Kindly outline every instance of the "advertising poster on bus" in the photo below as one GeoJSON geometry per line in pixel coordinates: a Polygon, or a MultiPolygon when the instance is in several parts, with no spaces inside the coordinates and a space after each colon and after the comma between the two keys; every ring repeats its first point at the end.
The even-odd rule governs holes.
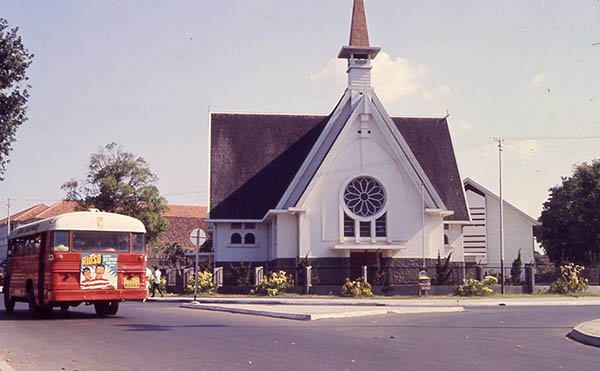
{"type": "Polygon", "coordinates": [[[117,288],[117,254],[87,253],[82,253],[81,262],[80,288],[85,290],[98,289],[104,289],[113,290],[117,288]]]}

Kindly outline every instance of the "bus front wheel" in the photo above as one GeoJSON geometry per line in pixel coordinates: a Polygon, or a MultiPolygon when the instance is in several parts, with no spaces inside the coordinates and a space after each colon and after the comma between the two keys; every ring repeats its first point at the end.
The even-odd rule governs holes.
{"type": "Polygon", "coordinates": [[[3,288],[3,295],[5,312],[9,314],[13,313],[16,301],[15,298],[11,297],[10,292],[10,284],[8,279],[6,279],[3,288]]]}

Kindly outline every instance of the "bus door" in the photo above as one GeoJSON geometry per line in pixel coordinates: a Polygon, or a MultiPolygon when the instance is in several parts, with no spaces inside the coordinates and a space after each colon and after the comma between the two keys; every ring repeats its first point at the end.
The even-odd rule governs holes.
{"type": "Polygon", "coordinates": [[[39,259],[38,276],[38,288],[37,293],[38,305],[39,309],[44,307],[44,297],[45,291],[44,292],[45,277],[45,267],[47,246],[46,245],[49,240],[47,237],[48,232],[43,232],[40,237],[41,238],[38,259],[39,259]]]}

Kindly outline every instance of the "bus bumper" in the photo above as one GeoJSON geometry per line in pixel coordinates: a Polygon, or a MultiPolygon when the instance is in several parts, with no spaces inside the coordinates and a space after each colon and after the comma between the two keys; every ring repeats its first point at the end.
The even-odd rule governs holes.
{"type": "Polygon", "coordinates": [[[53,290],[48,292],[48,301],[53,302],[64,302],[87,301],[121,300],[141,300],[147,298],[147,293],[146,289],[120,289],[116,290],[53,290]]]}

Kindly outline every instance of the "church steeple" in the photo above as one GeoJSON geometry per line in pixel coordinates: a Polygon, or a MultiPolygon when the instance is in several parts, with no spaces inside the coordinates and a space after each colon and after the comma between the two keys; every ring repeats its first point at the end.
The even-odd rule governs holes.
{"type": "Polygon", "coordinates": [[[350,35],[349,46],[343,46],[337,57],[343,59],[348,59],[348,88],[354,91],[362,92],[371,88],[371,60],[375,58],[381,48],[377,47],[371,47],[369,41],[367,25],[364,4],[363,0],[354,0],[350,35]]]}
{"type": "Polygon", "coordinates": [[[363,0],[354,0],[351,28],[349,46],[369,46],[369,41],[368,32],[365,13],[363,0]]]}

